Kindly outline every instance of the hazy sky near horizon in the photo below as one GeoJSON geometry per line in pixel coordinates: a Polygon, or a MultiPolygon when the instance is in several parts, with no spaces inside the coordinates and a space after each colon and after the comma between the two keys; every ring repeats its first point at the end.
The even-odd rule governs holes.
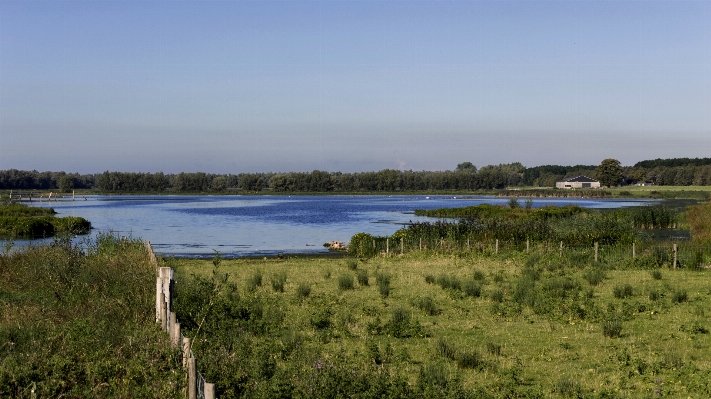
{"type": "Polygon", "coordinates": [[[91,173],[111,171],[236,173],[321,170],[350,172],[386,169],[447,170],[466,160],[477,166],[521,161],[525,166],[595,164],[612,156],[628,166],[645,159],[680,157],[711,157],[711,1],[258,1],[0,1],[0,169],[30,169],[91,173]]]}

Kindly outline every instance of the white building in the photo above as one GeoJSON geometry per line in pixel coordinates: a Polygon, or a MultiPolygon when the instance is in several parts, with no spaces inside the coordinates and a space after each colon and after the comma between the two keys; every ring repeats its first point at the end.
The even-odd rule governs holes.
{"type": "Polygon", "coordinates": [[[577,176],[556,182],[556,188],[565,189],[593,188],[600,188],[600,182],[585,176],[577,176]]]}

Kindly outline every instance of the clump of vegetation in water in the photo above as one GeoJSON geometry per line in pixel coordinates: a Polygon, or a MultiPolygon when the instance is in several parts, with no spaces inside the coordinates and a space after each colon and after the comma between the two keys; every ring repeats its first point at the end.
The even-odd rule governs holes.
{"type": "Polygon", "coordinates": [[[36,208],[27,206],[23,204],[11,203],[4,203],[0,205],[0,236],[8,237],[31,238],[40,238],[51,237],[59,233],[82,234],[88,233],[91,228],[91,223],[84,218],[69,216],[60,218],[55,216],[56,212],[50,208],[36,208]]]}

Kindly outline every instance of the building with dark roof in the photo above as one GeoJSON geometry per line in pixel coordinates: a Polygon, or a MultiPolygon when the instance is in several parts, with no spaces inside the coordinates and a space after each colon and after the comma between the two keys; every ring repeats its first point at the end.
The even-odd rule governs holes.
{"type": "Polygon", "coordinates": [[[600,182],[585,176],[576,176],[560,181],[556,182],[556,188],[566,189],[587,188],[600,188],[600,182]]]}

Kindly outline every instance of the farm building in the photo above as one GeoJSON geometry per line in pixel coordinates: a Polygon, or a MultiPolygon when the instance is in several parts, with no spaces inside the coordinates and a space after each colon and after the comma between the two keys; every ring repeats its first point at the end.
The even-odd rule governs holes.
{"type": "Polygon", "coordinates": [[[587,188],[600,188],[600,182],[585,176],[577,176],[560,181],[556,182],[556,188],[566,189],[587,188]]]}

